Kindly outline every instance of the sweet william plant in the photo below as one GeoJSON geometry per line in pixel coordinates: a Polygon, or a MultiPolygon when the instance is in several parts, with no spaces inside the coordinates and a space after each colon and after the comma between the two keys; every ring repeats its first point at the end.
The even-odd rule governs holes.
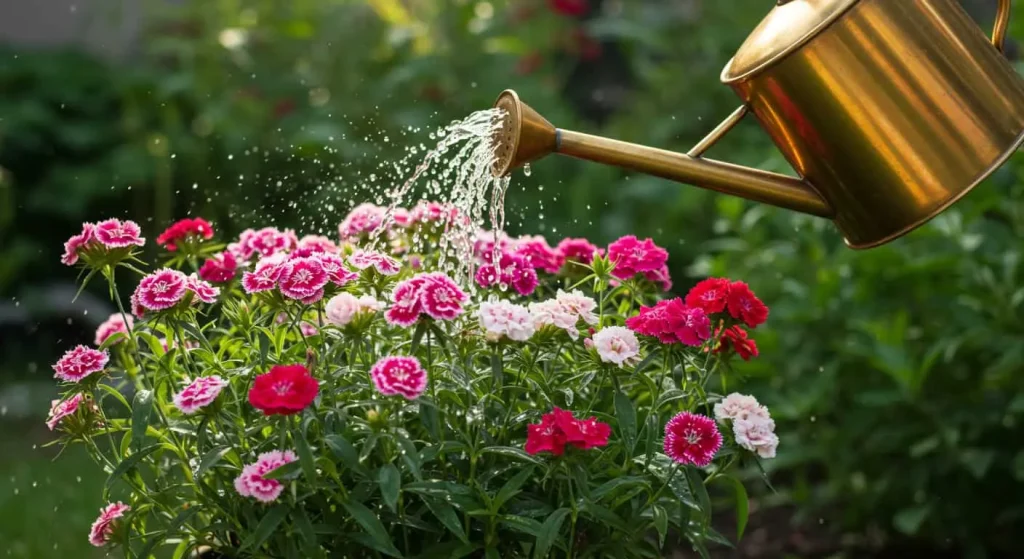
{"type": "Polygon", "coordinates": [[[566,239],[553,248],[541,237],[512,238],[481,231],[473,250],[478,266],[471,286],[458,283],[447,272],[435,247],[458,211],[423,202],[411,211],[359,206],[340,224],[341,241],[266,228],[247,231],[226,247],[213,244],[213,226],[200,219],[184,220],[159,236],[168,264],[147,273],[135,253],[145,242],[136,223],[113,220],[87,225],[65,245],[64,263],[82,267],[85,280],[104,277],[120,310],[98,329],[94,347],[74,346],[53,366],[63,397],[54,402],[47,422],[65,444],[83,444],[110,476],[101,491],[106,502],[88,537],[90,542],[129,557],[169,556],[306,558],[353,557],[655,557],[683,540],[705,557],[709,542],[730,542],[712,528],[708,486],[720,483],[737,497],[740,533],[745,522],[746,492],[729,471],[743,464],[774,456],[778,441],[769,412],[749,395],[711,393],[711,386],[725,386],[731,360],[754,358],[758,348],[748,332],[765,321],[769,311],[744,283],[715,277],[701,282],[683,298],[668,298],[667,252],[650,241],[625,236],[602,250],[583,239],[566,239]],[[135,286],[129,304],[121,303],[116,283],[135,286]]]}

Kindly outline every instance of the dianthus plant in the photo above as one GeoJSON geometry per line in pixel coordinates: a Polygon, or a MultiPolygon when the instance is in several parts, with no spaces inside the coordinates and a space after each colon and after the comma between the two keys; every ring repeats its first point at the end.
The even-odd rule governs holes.
{"type": "Polygon", "coordinates": [[[732,470],[774,456],[778,441],[769,411],[749,395],[712,393],[731,379],[730,360],[755,358],[758,348],[748,332],[765,321],[769,311],[745,283],[722,278],[704,279],[683,297],[669,297],[668,253],[650,240],[626,236],[601,249],[583,239],[565,239],[553,247],[541,236],[516,238],[482,231],[464,262],[475,258],[475,273],[458,283],[436,248],[457,210],[423,202],[411,211],[360,206],[342,222],[339,238],[297,235],[270,227],[247,231],[226,247],[213,244],[214,226],[201,219],[185,219],[158,236],[162,263],[147,272],[138,255],[145,242],[138,224],[114,219],[86,226],[66,243],[63,261],[89,278],[105,278],[119,310],[100,327],[93,345],[71,347],[53,367],[63,395],[54,401],[47,423],[63,444],[83,444],[109,477],[101,488],[104,504],[87,539],[125,556],[322,558],[331,557],[660,557],[666,549],[685,546],[707,555],[707,546],[733,539],[713,530],[710,493],[736,497],[742,533],[747,495],[732,470]]]}

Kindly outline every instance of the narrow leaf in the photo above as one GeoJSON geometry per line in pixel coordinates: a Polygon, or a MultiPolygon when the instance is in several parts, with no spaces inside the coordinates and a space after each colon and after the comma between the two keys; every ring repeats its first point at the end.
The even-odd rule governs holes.
{"type": "Polygon", "coordinates": [[[396,557],[402,557],[401,553],[394,545],[387,531],[376,515],[362,503],[350,500],[342,501],[342,505],[346,510],[367,534],[375,549],[391,556],[396,557]]]}
{"type": "Polygon", "coordinates": [[[457,513],[453,508],[445,502],[437,499],[423,497],[422,499],[435,517],[450,531],[464,543],[469,543],[468,539],[464,531],[457,513]]]}
{"type": "Polygon", "coordinates": [[[394,464],[388,463],[379,470],[379,481],[382,497],[385,503],[393,512],[397,511],[397,504],[401,487],[401,474],[394,464]]]}
{"type": "Polygon", "coordinates": [[[286,504],[281,504],[270,510],[261,520],[254,531],[243,541],[239,551],[243,551],[252,548],[258,549],[275,531],[288,514],[289,508],[286,504]]]}
{"type": "Polygon", "coordinates": [[[635,440],[636,434],[636,413],[633,403],[626,394],[620,391],[615,391],[614,404],[621,434],[626,444],[627,452],[631,455],[635,440]]]}
{"type": "Polygon", "coordinates": [[[153,402],[152,392],[148,390],[141,390],[135,394],[132,407],[132,430],[131,447],[137,450],[145,439],[147,427],[149,426],[153,402]]]}
{"type": "Polygon", "coordinates": [[[735,494],[737,522],[737,540],[742,539],[748,521],[749,511],[749,501],[747,492],[743,484],[737,478],[730,476],[722,476],[717,479],[732,486],[735,494]]]}
{"type": "Polygon", "coordinates": [[[492,512],[497,512],[505,503],[519,492],[519,489],[533,473],[534,469],[532,466],[525,468],[503,485],[494,499],[491,508],[492,512]]]}
{"type": "Polygon", "coordinates": [[[481,449],[481,454],[494,454],[527,462],[539,465],[543,465],[542,461],[532,456],[531,456],[521,449],[513,447],[506,447],[496,446],[481,449]]]}
{"type": "Polygon", "coordinates": [[[664,548],[668,527],[668,515],[664,508],[658,505],[655,505],[652,510],[654,524],[659,536],[659,549],[664,548]]]}
{"type": "Polygon", "coordinates": [[[162,447],[162,444],[154,444],[138,451],[121,461],[108,478],[105,485],[108,490],[115,481],[134,467],[146,457],[162,447]]]}
{"type": "Polygon", "coordinates": [[[364,477],[369,477],[369,473],[363,465],[359,462],[358,452],[352,444],[342,435],[334,434],[324,437],[325,442],[331,450],[335,457],[342,461],[345,466],[364,477]]]}
{"type": "Polygon", "coordinates": [[[559,534],[565,518],[571,511],[567,508],[560,508],[553,512],[544,522],[540,533],[537,537],[534,552],[534,558],[539,559],[547,557],[549,551],[559,534]]]}
{"type": "Polygon", "coordinates": [[[298,462],[290,462],[272,470],[263,475],[264,478],[280,480],[285,479],[295,479],[301,469],[301,464],[298,462]]]}
{"type": "Polygon", "coordinates": [[[204,473],[215,466],[226,454],[232,450],[231,447],[225,446],[216,447],[207,452],[201,459],[199,468],[195,471],[195,477],[198,478],[204,473]]]}
{"type": "Polygon", "coordinates": [[[696,496],[702,513],[702,529],[706,529],[709,524],[712,511],[710,498],[698,469],[694,467],[686,467],[685,469],[687,478],[692,494],[696,496]]]}
{"type": "Polygon", "coordinates": [[[315,484],[316,480],[316,474],[315,463],[312,452],[307,441],[304,433],[300,432],[295,432],[293,437],[296,445],[296,451],[306,480],[311,484],[315,484]]]}
{"type": "Polygon", "coordinates": [[[492,352],[490,358],[491,368],[493,380],[493,389],[496,390],[503,386],[503,364],[501,355],[496,352],[492,352]]]}
{"type": "Polygon", "coordinates": [[[419,452],[413,442],[400,433],[396,436],[403,451],[401,454],[403,460],[415,478],[418,480],[422,479],[421,466],[421,458],[419,452]]]}
{"type": "Polygon", "coordinates": [[[101,383],[96,385],[97,387],[111,395],[123,405],[125,409],[131,411],[132,407],[122,393],[115,388],[111,386],[101,383]]]}
{"type": "Polygon", "coordinates": [[[162,531],[150,538],[139,552],[137,557],[144,558],[149,558],[152,551],[158,544],[167,538],[174,535],[185,522],[193,515],[200,511],[200,506],[193,506],[179,512],[175,518],[169,524],[166,531],[162,531]]]}

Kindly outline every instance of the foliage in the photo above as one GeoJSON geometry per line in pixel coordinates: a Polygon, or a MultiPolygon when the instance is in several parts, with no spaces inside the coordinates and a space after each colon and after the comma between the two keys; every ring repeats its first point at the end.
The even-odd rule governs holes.
{"type": "Polygon", "coordinates": [[[773,300],[773,324],[787,325],[758,336],[766,358],[743,369],[757,384],[757,392],[777,410],[786,434],[782,442],[791,450],[774,466],[795,476],[789,492],[807,518],[815,519],[834,504],[841,503],[840,528],[860,530],[866,525],[974,555],[1016,549],[1015,535],[1024,524],[1024,511],[1018,498],[1006,489],[1024,483],[1024,455],[1013,442],[1024,436],[1024,381],[1020,375],[1024,326],[1021,231],[1024,160],[1018,156],[960,204],[902,240],[864,252],[848,250],[827,223],[758,208],[745,208],[724,200],[720,204],[722,237],[706,244],[709,256],[696,262],[694,273],[715,273],[726,269],[749,278],[773,300]]]}
{"type": "MultiPolygon", "coordinates": [[[[123,546],[126,555],[143,557],[166,544],[180,554],[202,544],[231,557],[325,557],[344,549],[348,556],[487,556],[658,557],[666,542],[682,537],[706,558],[709,543],[731,544],[712,527],[708,485],[716,481],[729,487],[744,512],[747,493],[730,472],[738,465],[774,455],[777,438],[763,430],[760,443],[740,425],[746,420],[774,430],[766,409],[751,400],[711,411],[722,397],[707,390],[710,380],[726,375],[735,353],[715,329],[758,327],[768,312],[743,284],[724,281],[708,294],[708,312],[675,300],[685,320],[666,310],[651,328],[664,332],[660,338],[637,337],[621,324],[655,299],[656,286],[631,266],[663,267],[667,254],[648,241],[624,238],[586,266],[570,259],[542,273],[538,289],[482,289],[468,299],[438,270],[437,247],[446,226],[414,210],[411,223],[390,228],[390,245],[409,258],[390,271],[388,258],[347,242],[339,254],[326,239],[295,244],[293,234],[269,229],[249,233],[228,248],[243,262],[256,247],[270,247],[252,235],[286,241],[243,267],[246,275],[216,288],[168,269],[146,275],[132,297],[133,323],[120,313],[111,317],[117,328],[98,334],[99,351],[79,346],[54,365],[63,385],[62,405],[50,411],[67,444],[82,444],[110,476],[101,489],[106,501],[131,507],[95,540],[123,546]],[[425,370],[425,385],[412,383],[418,373],[386,371],[390,356],[415,357],[425,370]],[[338,313],[348,294],[391,302],[383,314],[372,301],[353,313],[338,313]],[[335,268],[329,284],[323,267],[341,254],[350,271],[335,268]],[[199,397],[189,392],[199,381],[225,384],[199,397]],[[323,274],[315,298],[301,292],[316,274],[323,274]],[[504,311],[526,313],[514,333],[504,311]],[[712,415],[735,432],[722,439],[712,415]],[[701,421],[705,423],[673,430],[673,422],[701,421]],[[256,277],[273,277],[269,288],[257,286],[256,277]],[[485,305],[507,305],[491,315],[485,305]],[[581,338],[577,325],[594,328],[581,338]],[[604,334],[620,336],[605,347],[604,334]]],[[[116,299],[116,278],[135,284],[138,230],[112,219],[84,229],[67,251],[84,266],[85,279],[106,278],[116,299]]],[[[161,259],[198,269],[196,255],[209,252],[198,235],[175,242],[178,252],[161,259]]],[[[527,241],[537,249],[536,237],[501,248],[512,258],[527,241]]]]}

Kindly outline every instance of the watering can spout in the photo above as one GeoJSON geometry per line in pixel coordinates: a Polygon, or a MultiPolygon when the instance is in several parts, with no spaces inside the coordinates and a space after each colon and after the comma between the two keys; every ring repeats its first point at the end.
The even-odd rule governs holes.
{"type": "Polygon", "coordinates": [[[687,154],[678,153],[557,128],[521,100],[513,90],[506,90],[498,98],[494,107],[503,110],[502,124],[495,137],[496,161],[493,174],[502,177],[519,167],[553,153],[560,154],[631,170],[820,217],[832,217],[834,213],[828,202],[803,181],[783,175],[702,158],[701,154],[730,127],[743,116],[739,111],[687,154]]]}

